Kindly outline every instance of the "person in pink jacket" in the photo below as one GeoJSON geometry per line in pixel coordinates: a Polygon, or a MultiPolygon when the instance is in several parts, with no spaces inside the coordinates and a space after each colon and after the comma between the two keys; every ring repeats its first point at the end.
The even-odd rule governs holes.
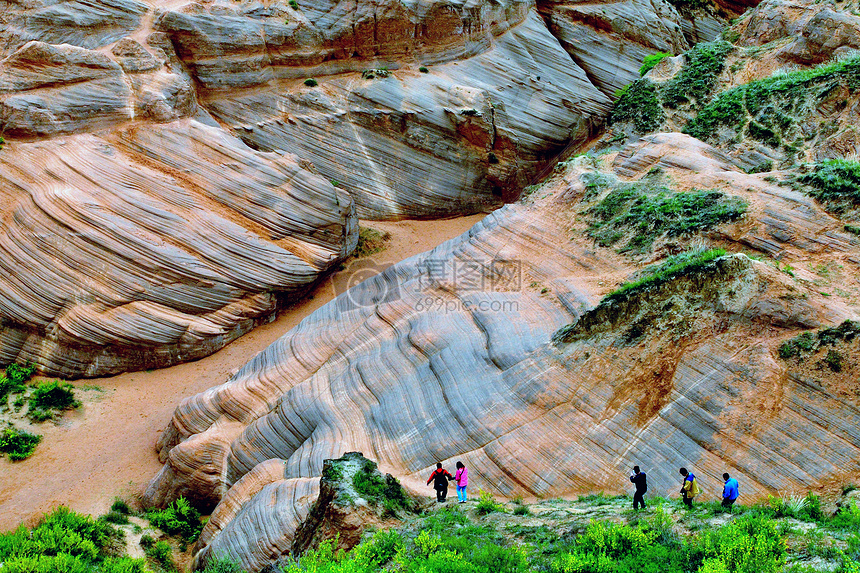
{"type": "Polygon", "coordinates": [[[454,478],[456,485],[456,490],[459,503],[466,503],[466,488],[468,484],[468,471],[462,462],[458,461],[456,464],[456,472],[454,478]]]}

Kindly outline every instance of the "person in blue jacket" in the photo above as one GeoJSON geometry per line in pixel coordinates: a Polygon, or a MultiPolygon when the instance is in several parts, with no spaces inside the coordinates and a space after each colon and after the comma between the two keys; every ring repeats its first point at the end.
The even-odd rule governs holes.
{"type": "Polygon", "coordinates": [[[739,496],[739,484],[737,480],[730,477],[729,473],[724,473],[723,476],[725,483],[723,492],[722,507],[731,508],[739,496]]]}

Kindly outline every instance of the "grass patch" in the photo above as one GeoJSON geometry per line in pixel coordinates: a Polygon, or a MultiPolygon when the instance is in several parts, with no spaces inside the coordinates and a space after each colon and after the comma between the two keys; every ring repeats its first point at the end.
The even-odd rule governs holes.
{"type": "Polygon", "coordinates": [[[33,434],[11,427],[6,427],[0,434],[0,453],[6,454],[11,461],[19,461],[30,457],[38,444],[40,443],[42,436],[33,434]]]}
{"type": "Polygon", "coordinates": [[[860,162],[836,159],[813,165],[810,173],[799,176],[798,181],[808,186],[807,193],[823,203],[830,210],[838,213],[843,212],[848,208],[860,206],[860,162]]]}
{"type": "Polygon", "coordinates": [[[620,288],[606,296],[601,302],[605,302],[618,299],[645,288],[661,284],[676,277],[700,270],[715,260],[726,255],[726,251],[722,249],[710,249],[690,251],[670,257],[660,264],[648,267],[642,271],[639,278],[632,282],[624,284],[620,288]]]}
{"type": "Polygon", "coordinates": [[[599,245],[606,247],[620,245],[619,252],[643,252],[649,250],[656,239],[664,235],[674,237],[711,228],[721,223],[734,221],[746,212],[747,203],[738,197],[729,196],[717,191],[705,191],[675,192],[663,186],[654,186],[637,182],[613,190],[597,205],[587,211],[594,219],[588,230],[589,236],[595,239],[599,245]]]}
{"type": "Polygon", "coordinates": [[[860,55],[849,59],[804,70],[778,75],[748,83],[722,92],[707,105],[684,127],[684,132],[704,141],[712,139],[722,127],[738,136],[745,133],[775,148],[785,141],[794,141],[799,137],[798,120],[819,106],[821,102],[840,87],[846,87],[852,91],[860,87],[860,55]]]}
{"type": "Polygon", "coordinates": [[[664,59],[672,56],[672,54],[661,52],[657,52],[657,53],[645,56],[642,61],[642,65],[639,70],[640,76],[644,76],[664,59]]]}
{"type": "Polygon", "coordinates": [[[659,101],[657,87],[650,81],[646,79],[640,79],[622,88],[616,92],[617,99],[608,119],[608,125],[628,122],[632,123],[636,133],[644,134],[658,129],[666,118],[659,101]]]}
{"type": "Polygon", "coordinates": [[[238,561],[236,561],[228,557],[224,556],[209,561],[205,569],[202,570],[202,573],[245,573],[238,561]]]}
{"type": "Polygon", "coordinates": [[[355,258],[364,258],[380,252],[386,248],[386,244],[390,237],[390,233],[386,231],[381,231],[368,227],[359,227],[359,237],[357,245],[352,255],[355,258]]]}
{"type": "Polygon", "coordinates": [[[705,101],[714,89],[718,78],[723,69],[726,57],[733,49],[732,45],[722,40],[697,44],[684,54],[685,64],[675,77],[661,86],[661,102],[668,107],[675,108],[682,104],[689,103],[704,105],[705,101]]]}

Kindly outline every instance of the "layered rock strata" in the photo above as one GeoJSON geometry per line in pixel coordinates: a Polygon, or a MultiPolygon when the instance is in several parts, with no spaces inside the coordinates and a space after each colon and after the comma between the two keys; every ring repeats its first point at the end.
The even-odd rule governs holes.
{"type": "Polygon", "coordinates": [[[254,151],[216,127],[193,120],[184,120],[159,127],[132,127],[101,137],[86,134],[7,146],[0,155],[0,196],[7,212],[0,240],[0,288],[4,293],[0,307],[0,363],[33,361],[45,373],[70,377],[102,375],[136,369],[158,367],[205,356],[272,316],[279,306],[279,297],[299,295],[324,271],[349,253],[357,241],[357,223],[351,198],[324,179],[301,168],[295,158],[254,151]]]}
{"type": "MultiPolygon", "coordinates": [[[[778,345],[801,330],[835,324],[856,316],[857,309],[822,296],[802,279],[737,254],[613,304],[594,306],[638,265],[576,236],[583,230],[590,159],[576,160],[533,200],[497,210],[465,235],[397,265],[325,305],[221,385],[183,401],[158,446],[165,466],[146,491],[146,502],[160,505],[183,494],[219,513],[222,498],[256,513],[233,534],[224,530],[209,541],[253,569],[267,556],[247,543],[282,526],[281,509],[242,489],[243,479],[276,460],[285,460],[282,485],[320,475],[323,461],[351,448],[369,453],[383,467],[419,492],[437,460],[448,466],[461,459],[470,469],[470,486],[506,496],[556,496],[596,490],[623,491],[633,463],[649,471],[651,490],[663,494],[676,492],[678,466],[693,467],[706,492],[719,492],[723,470],[738,476],[751,499],[778,490],[811,488],[835,476],[860,471],[860,414],[854,364],[840,375],[824,375],[778,358],[778,345]]],[[[708,240],[736,249],[750,248],[796,266],[813,253],[845,268],[846,278],[858,270],[860,243],[809,198],[735,169],[721,153],[685,135],[663,134],[648,137],[614,157],[609,165],[616,176],[637,179],[659,169],[684,188],[723,188],[749,201],[748,218],[710,233],[708,240]]],[[[289,527],[279,530],[285,540],[295,535],[289,527]]],[[[856,294],[859,285],[846,280],[845,286],[856,294]]],[[[307,507],[298,502],[291,511],[303,513],[307,507]]]]}

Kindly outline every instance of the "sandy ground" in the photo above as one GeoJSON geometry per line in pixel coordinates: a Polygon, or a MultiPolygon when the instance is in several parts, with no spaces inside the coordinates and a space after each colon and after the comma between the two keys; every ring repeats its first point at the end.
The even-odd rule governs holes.
{"type": "MultiPolygon", "coordinates": [[[[128,373],[114,377],[76,381],[84,406],[56,423],[46,422],[34,429],[45,437],[31,458],[15,463],[0,458],[0,531],[12,529],[22,522],[32,524],[41,515],[59,505],[65,505],[77,511],[97,515],[105,513],[116,496],[134,500],[161,467],[154,450],[156,439],[169,420],[176,405],[183,398],[225,381],[230,374],[315,310],[333,298],[336,290],[342,290],[349,277],[349,270],[337,273],[319,285],[310,297],[283,311],[276,320],[252,331],[213,355],[198,361],[154,371],[128,373]]],[[[439,221],[368,222],[364,224],[392,233],[387,249],[370,258],[383,267],[429,249],[466,231],[485,215],[439,221]]]]}

